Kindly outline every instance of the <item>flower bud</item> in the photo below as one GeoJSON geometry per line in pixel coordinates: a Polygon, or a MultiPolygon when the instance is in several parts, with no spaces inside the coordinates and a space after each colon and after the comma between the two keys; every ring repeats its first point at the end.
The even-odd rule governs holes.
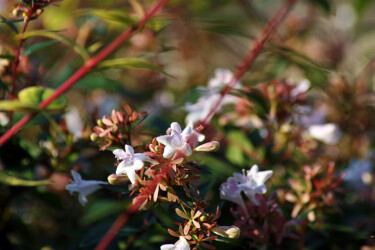
{"type": "Polygon", "coordinates": [[[96,133],[92,133],[90,136],[91,141],[95,142],[97,140],[98,136],[96,133]]]}
{"type": "Polygon", "coordinates": [[[160,149],[159,146],[155,146],[155,148],[154,148],[156,152],[159,152],[160,149]]]}
{"type": "Polygon", "coordinates": [[[15,8],[14,10],[13,8],[12,14],[17,17],[18,17],[24,14],[24,10],[23,10],[20,8],[15,8]]]}
{"type": "Polygon", "coordinates": [[[110,175],[109,175],[107,179],[108,179],[108,182],[112,185],[119,185],[124,184],[124,183],[129,181],[129,179],[127,175],[120,175],[112,174],[110,175]]]}
{"type": "Polygon", "coordinates": [[[98,119],[97,122],[98,126],[103,127],[104,125],[103,121],[100,119],[98,119]]]}
{"type": "Polygon", "coordinates": [[[212,231],[214,233],[220,236],[228,238],[237,238],[240,236],[240,232],[241,232],[239,228],[233,225],[231,226],[218,226],[213,228],[212,231]]]}
{"type": "Polygon", "coordinates": [[[203,216],[200,216],[199,220],[202,222],[206,221],[207,217],[205,215],[201,215],[203,216]]]}
{"type": "Polygon", "coordinates": [[[216,141],[212,141],[207,143],[206,143],[195,148],[194,150],[196,151],[211,152],[218,151],[218,150],[220,147],[220,143],[216,141]]]}

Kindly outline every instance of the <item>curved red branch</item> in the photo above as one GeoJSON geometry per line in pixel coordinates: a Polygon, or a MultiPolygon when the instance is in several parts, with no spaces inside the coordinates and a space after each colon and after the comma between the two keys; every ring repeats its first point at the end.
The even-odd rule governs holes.
{"type": "Polygon", "coordinates": [[[257,57],[264,47],[266,43],[274,32],[275,32],[280,25],[283,20],[297,1],[298,0],[287,0],[286,3],[279,8],[262,32],[253,42],[251,46],[241,61],[236,68],[235,72],[230,82],[226,86],[223,90],[219,99],[201,123],[197,126],[196,131],[200,132],[208,125],[214,115],[217,111],[225,95],[229,93],[233,88],[238,81],[240,80],[247,70],[253,63],[257,57]]]}

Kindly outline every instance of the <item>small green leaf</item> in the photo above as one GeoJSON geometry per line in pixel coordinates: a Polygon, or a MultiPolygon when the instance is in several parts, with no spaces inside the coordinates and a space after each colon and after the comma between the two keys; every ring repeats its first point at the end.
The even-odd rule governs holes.
{"type": "Polygon", "coordinates": [[[31,46],[26,49],[25,50],[23,54],[27,56],[35,52],[36,51],[37,51],[52,45],[57,43],[60,41],[52,40],[54,41],[50,41],[38,43],[31,46]]]}
{"type": "Polygon", "coordinates": [[[137,19],[134,18],[128,15],[125,11],[121,10],[115,10],[95,9],[81,9],[77,11],[77,14],[81,16],[86,15],[91,15],[103,20],[104,21],[109,23],[113,23],[131,25],[136,23],[137,19]]]}
{"type": "Polygon", "coordinates": [[[76,43],[72,40],[60,34],[55,31],[41,30],[35,30],[37,31],[32,31],[24,33],[22,36],[18,34],[18,39],[23,39],[36,36],[40,36],[45,37],[59,41],[72,47],[85,61],[90,57],[88,53],[85,48],[82,47],[76,43]]]}
{"type": "Polygon", "coordinates": [[[27,180],[21,179],[17,177],[10,175],[4,171],[2,170],[0,170],[0,183],[1,183],[12,186],[25,186],[30,187],[44,185],[50,184],[53,182],[49,180],[42,180],[38,181],[34,180],[27,180]]]}
{"type": "Polygon", "coordinates": [[[0,101],[0,110],[13,111],[34,111],[38,109],[38,106],[34,104],[28,103],[23,103],[18,100],[3,100],[5,101],[0,101]]]}
{"type": "Polygon", "coordinates": [[[12,21],[7,19],[0,15],[0,20],[1,20],[0,22],[5,23],[7,25],[14,31],[18,34],[19,33],[17,28],[13,23],[12,21]]]}
{"type": "Polygon", "coordinates": [[[86,211],[82,218],[82,223],[88,225],[112,215],[120,212],[123,211],[126,206],[126,202],[122,202],[109,200],[97,200],[97,201],[90,203],[86,210],[86,211]]]}
{"type": "Polygon", "coordinates": [[[149,63],[148,61],[140,58],[133,58],[129,57],[127,58],[113,59],[105,60],[98,64],[97,68],[100,69],[111,69],[115,68],[120,69],[132,68],[141,69],[148,69],[161,73],[170,77],[174,78],[174,77],[167,73],[165,71],[158,67],[149,63]]]}
{"type": "MultiPolygon", "coordinates": [[[[48,98],[49,97],[54,93],[54,90],[52,89],[39,86],[35,86],[33,87],[29,87],[24,89],[20,91],[18,97],[20,102],[24,104],[31,104],[37,105],[48,98]]],[[[60,96],[49,104],[46,109],[52,110],[61,109],[65,107],[67,103],[66,97],[60,96]]]]}

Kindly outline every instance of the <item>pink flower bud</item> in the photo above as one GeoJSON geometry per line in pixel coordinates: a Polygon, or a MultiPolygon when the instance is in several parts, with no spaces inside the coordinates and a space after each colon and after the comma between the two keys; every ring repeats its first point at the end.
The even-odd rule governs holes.
{"type": "Polygon", "coordinates": [[[207,143],[206,143],[195,148],[194,151],[213,152],[218,151],[218,150],[220,147],[220,143],[216,141],[212,141],[207,143]]]}
{"type": "Polygon", "coordinates": [[[214,233],[220,236],[228,238],[237,238],[239,237],[241,232],[239,228],[233,225],[231,226],[218,226],[213,228],[212,231],[214,233]]]}
{"type": "Polygon", "coordinates": [[[108,182],[112,185],[119,185],[124,184],[124,183],[129,181],[129,177],[126,175],[120,175],[112,174],[110,175],[109,175],[107,179],[108,179],[108,182]]]}

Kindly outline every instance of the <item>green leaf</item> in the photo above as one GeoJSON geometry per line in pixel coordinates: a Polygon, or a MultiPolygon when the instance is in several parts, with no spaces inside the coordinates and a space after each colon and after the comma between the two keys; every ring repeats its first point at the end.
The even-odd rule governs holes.
{"type": "Polygon", "coordinates": [[[109,23],[113,23],[131,25],[135,24],[137,20],[126,13],[125,11],[121,10],[116,10],[96,9],[81,9],[77,11],[78,16],[87,15],[91,15],[103,20],[104,21],[109,23]]]}
{"type": "Polygon", "coordinates": [[[136,58],[128,57],[129,58],[112,59],[106,60],[99,63],[97,67],[99,69],[114,69],[112,68],[123,69],[131,68],[136,69],[148,69],[161,73],[170,77],[174,78],[174,77],[167,73],[165,71],[158,67],[149,63],[148,61],[140,58],[136,58]]]}
{"type": "Polygon", "coordinates": [[[18,34],[19,33],[17,28],[13,23],[12,21],[7,19],[0,15],[0,18],[1,22],[6,24],[7,25],[14,31],[18,34]]]}
{"type": "Polygon", "coordinates": [[[90,203],[85,213],[82,218],[82,223],[86,224],[87,225],[103,219],[108,216],[119,213],[120,212],[124,210],[126,203],[127,202],[121,202],[113,200],[101,200],[90,203]]]}
{"type": "Polygon", "coordinates": [[[282,46],[272,45],[266,48],[268,49],[279,54],[284,57],[290,61],[302,66],[315,68],[316,69],[327,72],[331,72],[333,70],[331,67],[327,66],[315,61],[312,59],[290,48],[284,47],[282,46]]]}
{"type": "Polygon", "coordinates": [[[38,43],[31,46],[26,49],[25,50],[23,54],[27,56],[35,52],[36,51],[43,49],[59,42],[60,41],[52,40],[54,41],[50,41],[38,43]]]}
{"type": "Polygon", "coordinates": [[[24,33],[21,37],[21,35],[17,35],[18,39],[24,38],[23,39],[31,37],[40,36],[45,37],[59,41],[73,48],[84,60],[85,61],[90,57],[88,53],[85,48],[82,47],[76,43],[72,40],[60,34],[55,31],[41,30],[35,30],[37,31],[32,31],[24,33]]]}
{"type": "Polygon", "coordinates": [[[30,103],[23,103],[18,100],[3,100],[5,101],[0,101],[0,110],[13,111],[34,111],[39,109],[37,105],[30,103]]]}
{"type": "MultiPolygon", "coordinates": [[[[18,97],[20,102],[24,104],[37,105],[51,96],[54,92],[54,90],[49,88],[38,86],[32,86],[34,87],[29,87],[24,89],[19,92],[18,97]]],[[[66,97],[60,96],[50,103],[47,107],[47,109],[52,110],[61,109],[65,107],[67,103],[66,97]]]]}
{"type": "Polygon", "coordinates": [[[17,177],[10,175],[6,172],[2,170],[0,170],[0,183],[2,183],[6,185],[15,186],[24,186],[31,187],[50,184],[53,182],[49,180],[42,180],[38,181],[34,180],[27,180],[21,179],[17,177]]]}

